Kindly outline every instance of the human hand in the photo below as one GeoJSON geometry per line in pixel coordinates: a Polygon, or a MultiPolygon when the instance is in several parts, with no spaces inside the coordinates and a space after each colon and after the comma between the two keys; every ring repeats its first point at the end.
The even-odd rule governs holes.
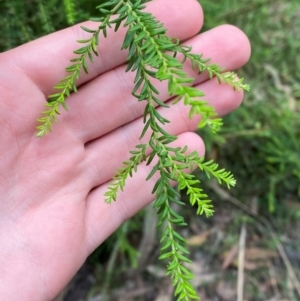
{"type": "MultiPolygon", "coordinates": [[[[62,112],[59,123],[53,127],[53,133],[39,140],[35,135],[36,120],[43,110],[47,95],[53,92],[52,88],[64,75],[64,67],[68,65],[74,49],[78,48],[76,40],[85,38],[86,34],[78,25],[27,44],[10,51],[0,54],[0,116],[1,134],[0,159],[0,299],[10,301],[21,300],[52,300],[69,281],[83,263],[88,255],[125,221],[154,199],[151,191],[156,177],[144,182],[150,168],[142,164],[134,177],[129,179],[124,192],[119,194],[118,201],[110,205],[104,203],[104,193],[117,168],[129,157],[129,152],[137,143],[142,127],[142,116],[145,104],[137,102],[131,94],[134,74],[124,73],[126,53],[119,50],[123,40],[124,30],[109,34],[107,39],[100,39],[99,57],[95,63],[89,67],[89,75],[83,74],[79,82],[80,88],[77,94],[73,93],[68,101],[69,112],[62,112]]],[[[250,49],[248,41],[242,32],[231,26],[221,26],[198,36],[193,37],[201,28],[203,17],[199,4],[193,0],[186,0],[183,6],[181,0],[157,0],[148,4],[148,10],[154,13],[167,27],[169,35],[178,37],[193,48],[193,53],[204,53],[204,57],[211,57],[213,62],[232,70],[240,67],[249,59],[250,49]]],[[[200,120],[188,120],[188,108],[179,103],[169,109],[161,108],[162,115],[172,122],[166,127],[169,132],[179,137],[175,144],[188,146],[204,155],[204,145],[199,136],[192,133],[200,120]]],[[[206,98],[221,116],[238,107],[242,99],[242,94],[223,84],[219,85],[215,79],[209,80],[207,74],[196,75],[188,65],[185,70],[196,78],[195,85],[206,93],[206,98]]],[[[169,100],[166,84],[159,84],[161,98],[165,101],[169,100]]],[[[91,27],[96,24],[88,22],[84,26],[91,27]]]]}

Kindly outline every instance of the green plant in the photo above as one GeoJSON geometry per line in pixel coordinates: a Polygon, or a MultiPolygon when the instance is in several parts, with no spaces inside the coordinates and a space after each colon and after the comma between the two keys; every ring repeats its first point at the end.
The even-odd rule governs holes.
{"type": "Polygon", "coordinates": [[[286,200],[299,201],[299,161],[295,160],[299,153],[300,145],[299,114],[300,108],[299,85],[300,73],[300,57],[297,51],[300,46],[300,26],[299,14],[300,10],[300,3],[296,0],[292,0],[287,2],[266,0],[256,0],[251,2],[244,0],[226,0],[221,3],[215,4],[208,0],[202,0],[201,4],[205,10],[206,21],[204,25],[204,31],[223,23],[234,24],[244,30],[253,46],[252,50],[251,61],[239,72],[241,76],[246,76],[248,81],[253,88],[246,96],[242,106],[237,110],[224,118],[224,125],[218,135],[205,135],[206,149],[212,148],[217,155],[218,163],[225,167],[230,169],[238,180],[240,184],[230,193],[246,202],[254,196],[258,198],[260,213],[272,214],[276,220],[275,224],[279,224],[279,218],[286,222],[290,221],[286,215],[295,213],[288,208],[286,200]],[[256,28],[260,28],[259,35],[256,28]]]}
{"type": "Polygon", "coordinates": [[[150,179],[157,172],[160,176],[152,190],[156,197],[154,205],[159,216],[158,226],[165,226],[161,240],[161,254],[160,259],[168,259],[167,274],[172,277],[175,288],[175,295],[180,300],[198,299],[196,292],[190,283],[193,275],[183,264],[191,261],[187,257],[188,251],[185,246],[185,239],[177,232],[176,227],[186,225],[183,218],[171,208],[171,203],[184,204],[179,198],[179,192],[172,187],[173,180],[178,183],[179,190],[186,190],[191,205],[197,207],[197,214],[210,216],[214,213],[211,201],[199,186],[200,182],[195,176],[189,173],[197,166],[208,178],[213,177],[217,179],[220,184],[226,184],[228,188],[235,185],[235,181],[231,173],[222,169],[218,169],[218,165],[212,161],[205,162],[195,151],[189,153],[186,146],[175,148],[169,145],[178,138],[165,131],[164,124],[171,122],[158,113],[157,106],[170,107],[160,99],[158,89],[150,82],[153,78],[168,82],[168,91],[170,96],[174,98],[173,104],[182,100],[185,105],[190,106],[190,118],[197,114],[201,115],[200,128],[208,126],[214,134],[222,125],[222,120],[216,117],[216,111],[203,100],[204,93],[192,86],[193,80],[183,70],[183,63],[187,60],[191,62],[193,69],[200,73],[206,71],[211,78],[216,76],[220,83],[224,82],[236,89],[249,90],[248,85],[243,84],[243,79],[237,79],[235,74],[231,72],[222,73],[222,69],[217,64],[209,64],[209,59],[203,59],[201,55],[193,54],[190,47],[180,45],[179,40],[169,38],[163,25],[149,13],[143,11],[145,7],[141,1],[119,0],[110,0],[98,6],[102,16],[91,20],[101,23],[96,31],[82,26],[82,29],[91,34],[91,38],[77,41],[84,46],[74,51],[78,56],[70,60],[72,64],[66,68],[68,75],[61,80],[59,84],[53,88],[59,91],[49,96],[45,111],[39,121],[37,136],[41,137],[51,131],[53,122],[57,122],[61,106],[67,110],[66,100],[72,92],[77,92],[76,81],[80,76],[81,68],[88,74],[87,59],[94,63],[94,56],[98,56],[97,48],[101,32],[106,38],[108,27],[114,27],[115,31],[122,25],[128,28],[122,48],[128,50],[128,65],[126,71],[136,72],[132,94],[139,100],[147,102],[144,114],[144,127],[141,134],[141,139],[148,130],[152,133],[148,143],[137,145],[135,149],[131,151],[131,158],[118,170],[105,195],[107,204],[116,201],[118,192],[124,189],[127,178],[137,171],[138,166],[143,160],[148,165],[157,160],[146,180],[150,179]],[[146,149],[151,149],[150,157],[146,155],[146,149]],[[178,53],[183,59],[178,59],[178,53]]]}

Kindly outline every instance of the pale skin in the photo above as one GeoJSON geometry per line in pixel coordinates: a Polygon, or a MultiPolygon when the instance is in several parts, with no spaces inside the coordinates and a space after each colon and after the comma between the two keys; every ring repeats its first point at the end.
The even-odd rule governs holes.
{"type": "MultiPolygon", "coordinates": [[[[109,32],[109,39],[101,39],[99,49],[100,57],[90,66],[88,75],[83,74],[78,83],[79,91],[68,99],[69,112],[63,111],[51,134],[41,139],[36,137],[36,125],[48,94],[53,92],[52,88],[65,74],[64,70],[73,56],[72,51],[79,47],[75,40],[89,37],[78,25],[32,42],[7,52],[0,54],[0,125],[1,129],[0,162],[0,299],[12,301],[21,299],[33,301],[52,300],[68,283],[92,251],[97,247],[125,221],[155,199],[151,193],[156,177],[145,183],[145,178],[151,168],[142,164],[133,178],[128,181],[125,191],[119,194],[118,201],[110,205],[105,203],[103,195],[115,171],[129,157],[128,152],[139,142],[138,138],[143,126],[141,118],[145,104],[137,102],[131,95],[133,74],[124,74],[126,53],[119,50],[124,34],[124,29],[117,33],[109,32]]],[[[185,44],[193,46],[193,52],[200,53],[229,70],[237,69],[249,61],[250,47],[246,36],[237,28],[227,25],[220,26],[200,35],[195,36],[203,24],[203,12],[196,0],[185,0],[183,6],[181,0],[157,0],[148,4],[147,10],[154,13],[167,27],[169,35],[180,38],[185,44]]],[[[188,145],[189,149],[204,154],[204,144],[200,137],[194,133],[199,119],[188,120],[188,108],[179,103],[168,109],[160,108],[162,115],[172,121],[165,129],[179,137],[174,144],[179,146],[188,145]]],[[[187,64],[186,71],[196,77],[195,85],[205,92],[206,98],[221,116],[237,108],[242,101],[243,93],[223,84],[219,85],[215,79],[209,80],[207,74],[196,75],[187,64]]],[[[160,94],[163,101],[169,101],[166,85],[159,83],[160,94]]],[[[87,22],[85,26],[93,28],[97,23],[87,22]]]]}

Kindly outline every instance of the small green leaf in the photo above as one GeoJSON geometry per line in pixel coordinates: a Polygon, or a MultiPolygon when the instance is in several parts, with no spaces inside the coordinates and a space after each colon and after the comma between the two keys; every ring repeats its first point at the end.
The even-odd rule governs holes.
{"type": "Polygon", "coordinates": [[[83,30],[89,33],[95,33],[96,31],[97,30],[93,30],[88,28],[84,26],[80,26],[83,30]]]}
{"type": "Polygon", "coordinates": [[[80,48],[74,51],[75,54],[82,54],[87,52],[88,47],[86,46],[81,48],[80,48]]]}
{"type": "Polygon", "coordinates": [[[147,180],[151,179],[152,176],[156,173],[160,166],[159,161],[153,168],[150,173],[146,179],[147,180]]]}

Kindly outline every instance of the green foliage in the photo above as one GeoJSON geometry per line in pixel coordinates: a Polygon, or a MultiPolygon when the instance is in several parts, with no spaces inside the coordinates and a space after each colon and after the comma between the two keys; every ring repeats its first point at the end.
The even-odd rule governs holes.
{"type": "Polygon", "coordinates": [[[206,60],[200,55],[193,54],[190,47],[181,46],[178,41],[168,37],[162,23],[158,21],[149,13],[142,11],[145,7],[141,1],[132,2],[128,0],[110,0],[98,6],[101,16],[91,20],[100,22],[98,29],[92,30],[82,26],[82,29],[91,34],[91,38],[77,41],[85,45],[73,52],[79,56],[71,59],[71,65],[65,69],[70,74],[65,77],[54,88],[59,92],[49,96],[46,106],[47,110],[43,112],[44,117],[40,117],[37,136],[41,137],[51,131],[52,123],[57,121],[57,116],[62,105],[67,110],[66,101],[71,92],[77,92],[75,81],[79,78],[81,69],[88,73],[86,60],[94,61],[93,55],[98,55],[97,49],[100,33],[107,38],[107,27],[114,27],[115,32],[122,25],[128,29],[121,49],[128,49],[127,66],[126,72],[136,72],[132,94],[140,101],[148,101],[144,113],[144,127],[141,134],[141,138],[150,131],[149,143],[137,145],[135,150],[131,151],[132,156],[117,172],[105,195],[107,204],[115,201],[119,190],[123,190],[126,184],[126,179],[137,171],[138,165],[144,161],[148,165],[152,164],[152,169],[146,181],[159,173],[159,177],[154,186],[152,193],[156,195],[155,207],[159,217],[159,226],[166,225],[161,241],[162,246],[160,259],[168,259],[167,274],[172,277],[175,288],[175,296],[180,300],[198,299],[197,293],[190,283],[193,275],[183,264],[191,261],[186,256],[188,252],[185,246],[185,239],[177,232],[176,227],[185,225],[183,217],[177,214],[171,207],[171,202],[184,205],[178,198],[179,194],[172,186],[171,182],[176,181],[180,190],[186,189],[191,206],[197,205],[197,214],[211,216],[213,212],[211,201],[199,186],[200,181],[189,173],[197,165],[209,178],[212,176],[229,187],[235,185],[235,181],[231,173],[222,169],[218,171],[218,165],[211,161],[205,163],[203,159],[195,152],[188,153],[187,147],[179,148],[174,148],[169,145],[178,138],[165,131],[164,124],[171,122],[159,113],[156,106],[170,107],[159,98],[159,92],[150,79],[157,79],[161,81],[167,81],[169,95],[174,98],[173,104],[182,101],[186,105],[190,106],[190,118],[197,114],[201,115],[200,128],[208,125],[214,133],[220,130],[222,123],[221,118],[215,118],[217,114],[214,109],[203,99],[204,93],[191,85],[194,79],[187,76],[183,69],[183,63],[190,59],[193,69],[199,72],[208,71],[210,77],[216,76],[219,82],[224,82],[236,89],[249,90],[248,85],[243,84],[243,79],[236,80],[236,75],[231,72],[221,73],[222,69],[206,60]],[[147,158],[146,151],[149,147],[152,154],[147,158]],[[183,60],[177,59],[178,52],[183,55],[183,60]]]}
{"type": "Polygon", "coordinates": [[[0,12],[4,12],[0,19],[1,29],[2,27],[2,33],[0,36],[0,51],[12,48],[18,44],[21,44],[31,40],[33,37],[32,31],[29,24],[26,21],[27,16],[26,13],[25,4],[23,0],[17,0],[13,2],[7,1],[0,2],[0,12]],[[14,18],[17,14],[18,18],[14,18]]]}
{"type": "Polygon", "coordinates": [[[75,1],[76,0],[65,0],[63,1],[66,13],[66,16],[68,24],[74,24],[76,19],[75,1]]]}
{"type": "Polygon", "coordinates": [[[284,1],[258,0],[252,1],[240,0],[228,0],[215,4],[208,0],[201,1],[206,16],[204,31],[223,23],[234,24],[243,29],[249,38],[252,46],[252,52],[251,61],[240,71],[240,75],[247,77],[250,84],[253,88],[245,96],[244,104],[236,111],[224,118],[224,125],[217,136],[205,135],[207,149],[214,149],[218,156],[218,162],[232,171],[240,183],[232,193],[240,199],[248,200],[255,195],[260,201],[260,206],[265,208],[270,212],[280,215],[286,214],[285,199],[299,200],[300,194],[299,176],[300,170],[299,162],[300,140],[299,114],[300,110],[300,55],[298,50],[300,46],[300,4],[298,0],[284,1]]]}
{"type": "MultiPolygon", "coordinates": [[[[250,92],[246,94],[244,104],[235,112],[224,118],[224,124],[216,135],[211,135],[211,131],[200,129],[205,141],[208,155],[217,160],[220,164],[233,172],[239,183],[230,193],[245,201],[255,196],[260,200],[260,207],[264,206],[270,211],[282,216],[282,222],[289,224],[290,219],[286,216],[285,199],[299,200],[299,174],[300,132],[299,104],[300,96],[300,20],[299,15],[300,5],[298,0],[283,1],[279,0],[228,0],[220,1],[200,0],[205,13],[204,31],[223,23],[234,24],[242,29],[250,39],[252,46],[252,53],[251,60],[243,70],[239,71],[239,75],[246,77],[252,88],[250,92]],[[270,64],[274,69],[267,68],[270,64]]],[[[1,27],[0,44],[0,51],[4,51],[49,33],[42,18],[41,1],[45,9],[48,20],[55,30],[65,28],[68,24],[66,17],[66,7],[63,1],[57,0],[35,0],[29,1],[16,0],[12,1],[0,1],[0,23],[1,27]]],[[[75,22],[80,22],[95,14],[94,9],[101,1],[97,0],[69,0],[74,2],[76,7],[75,22]]],[[[117,172],[115,182],[123,179],[123,189],[127,178],[133,174],[141,161],[147,162],[147,157],[141,154],[131,159],[120,170],[119,180],[117,172]]],[[[197,179],[202,178],[203,173],[197,172],[197,179]]],[[[119,187],[115,190],[115,196],[112,200],[117,198],[119,187]]],[[[196,64],[195,67],[201,70],[201,65],[196,64]]],[[[175,203],[180,198],[174,196],[175,203]]],[[[276,218],[275,222],[276,226],[280,221],[276,218]]],[[[256,291],[254,299],[259,299],[256,291]]],[[[167,221],[161,227],[167,227],[167,221]]],[[[203,67],[212,66],[204,63],[203,67]]],[[[97,15],[104,16],[100,11],[97,15]]],[[[137,153],[141,149],[136,147],[137,153]]],[[[205,180],[201,183],[205,187],[205,180]]],[[[150,148],[148,143],[145,147],[150,148]]]]}
{"type": "MultiPolygon", "coordinates": [[[[43,112],[44,116],[37,120],[42,124],[37,127],[38,131],[37,136],[41,137],[51,131],[52,123],[57,121],[57,115],[59,115],[59,109],[61,104],[67,111],[66,99],[72,91],[77,92],[77,88],[75,82],[79,77],[81,68],[88,74],[86,59],[87,61],[87,57],[91,62],[94,62],[93,54],[98,56],[97,47],[99,43],[99,35],[101,31],[106,38],[107,34],[107,27],[111,25],[110,18],[111,16],[116,13],[123,3],[121,2],[105,16],[107,17],[93,19],[93,21],[101,22],[101,25],[96,30],[92,30],[82,26],[80,27],[87,32],[92,34],[92,37],[90,39],[82,40],[78,40],[78,43],[85,44],[85,46],[81,47],[73,52],[81,56],[71,59],[71,65],[66,68],[66,70],[69,74],[61,80],[59,84],[53,87],[60,92],[49,95],[48,100],[46,104],[47,110],[43,112]]],[[[102,10],[100,7],[100,11],[102,10]]]]}
{"type": "Polygon", "coordinates": [[[54,29],[53,25],[51,21],[51,18],[48,13],[50,13],[49,12],[43,1],[44,0],[38,0],[37,3],[38,3],[39,11],[38,15],[39,17],[43,28],[46,33],[50,33],[54,31],[54,29]]]}

